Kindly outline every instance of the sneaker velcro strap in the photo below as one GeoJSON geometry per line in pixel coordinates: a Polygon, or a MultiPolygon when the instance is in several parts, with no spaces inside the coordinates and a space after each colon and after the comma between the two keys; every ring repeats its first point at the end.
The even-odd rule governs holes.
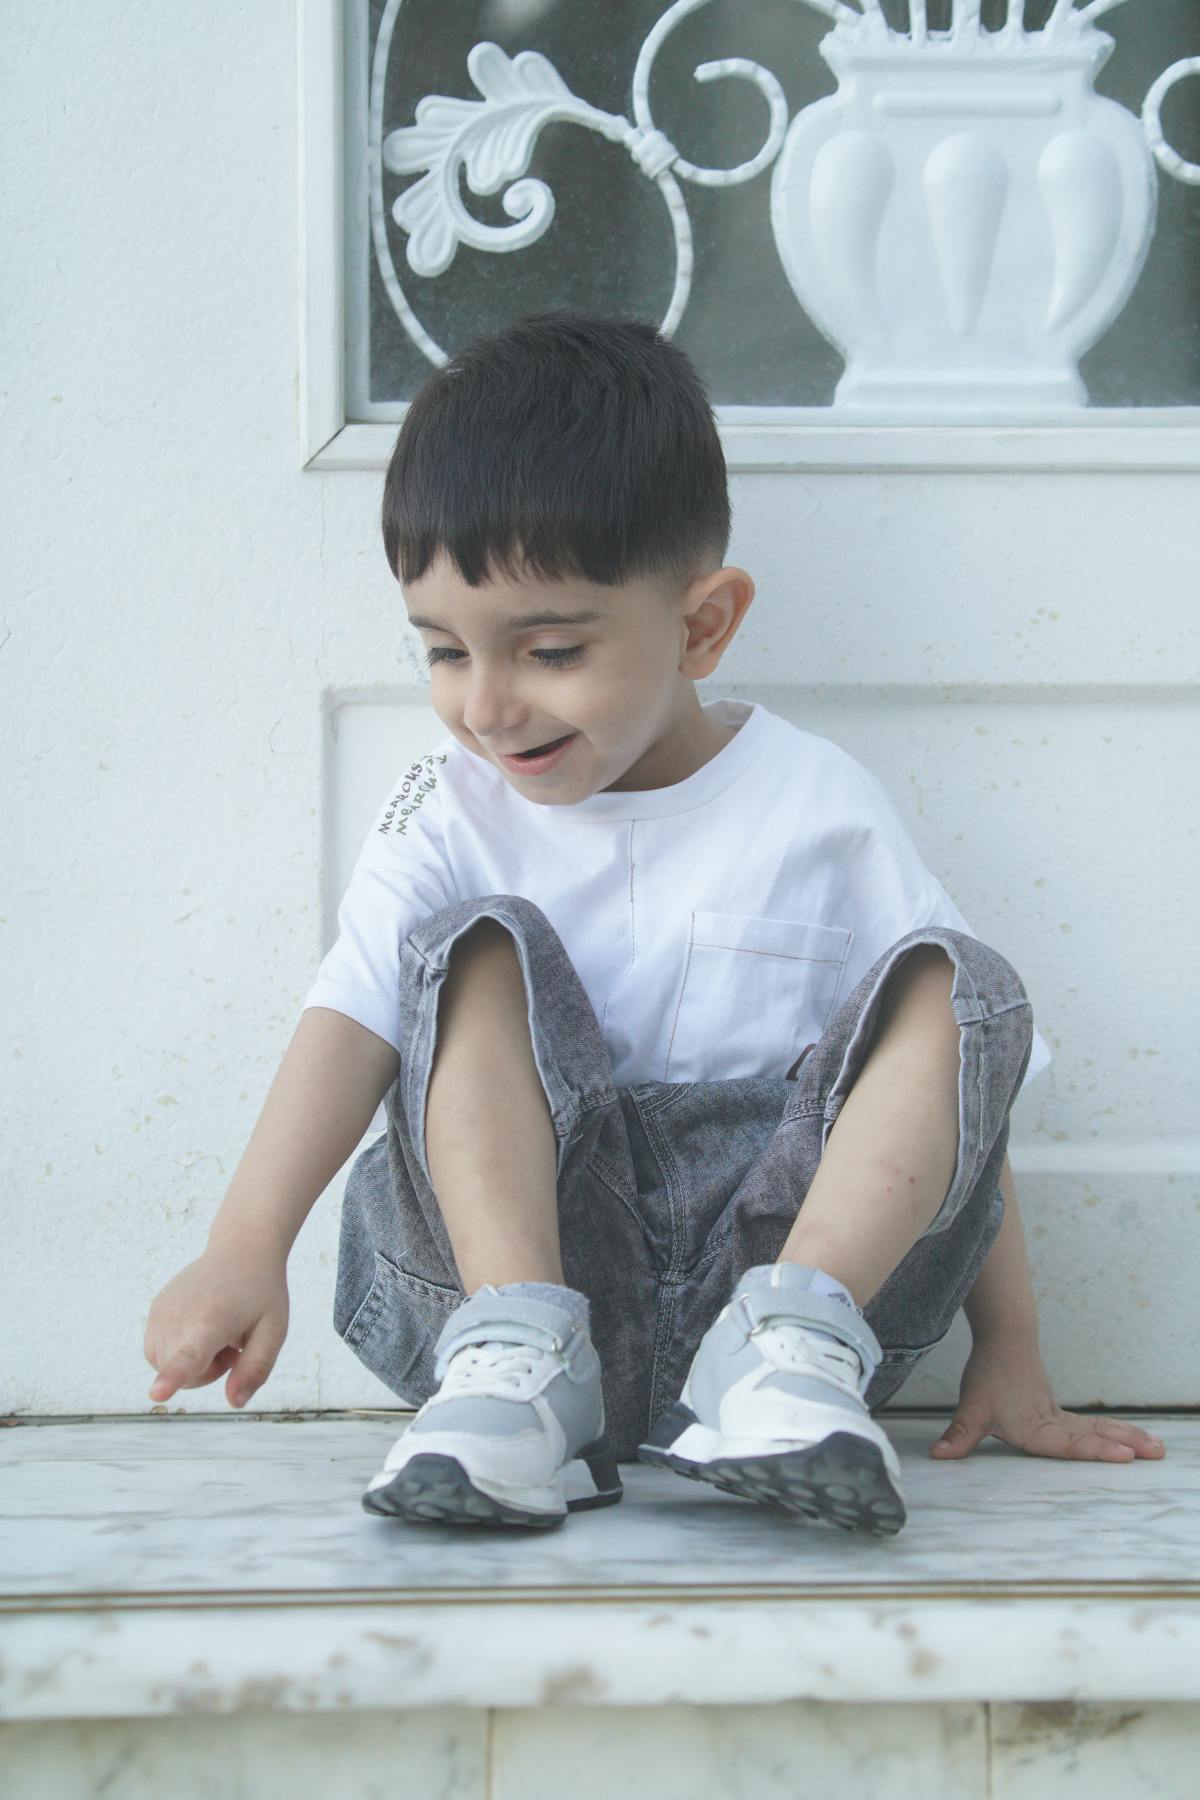
{"type": "Polygon", "coordinates": [[[862,1358],[869,1380],[882,1360],[882,1348],[872,1329],[861,1315],[833,1296],[789,1288],[772,1288],[764,1286],[742,1290],[735,1313],[740,1313],[749,1333],[773,1320],[831,1330],[852,1345],[862,1358]]]}
{"type": "Polygon", "coordinates": [[[580,1373],[579,1358],[585,1339],[585,1329],[539,1301],[518,1296],[494,1296],[481,1291],[469,1298],[448,1318],[435,1344],[435,1378],[441,1382],[452,1356],[468,1342],[496,1341],[558,1350],[578,1379],[580,1373]]]}

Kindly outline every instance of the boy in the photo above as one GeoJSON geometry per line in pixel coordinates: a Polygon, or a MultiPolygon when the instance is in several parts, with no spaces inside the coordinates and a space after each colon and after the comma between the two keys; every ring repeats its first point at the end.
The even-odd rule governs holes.
{"type": "Polygon", "coordinates": [[[962,1455],[990,1431],[1030,1453],[1118,1460],[1163,1453],[1137,1426],[1062,1412],[1039,1359],[1035,1310],[1006,1146],[1015,1095],[1050,1059],[1016,970],[977,937],[919,856],[882,784],[843,750],[751,702],[698,699],[753,601],[753,580],[724,561],[731,527],[725,464],[711,408],[689,359],[649,325],[553,309],[476,340],[428,380],[407,411],[386,476],[382,521],[386,553],[432,667],[432,703],[449,734],[405,772],[376,815],[339,910],[339,938],[325,958],[204,1253],[155,1298],[145,1336],[154,1400],[229,1372],[228,1399],[240,1406],[269,1375],[287,1330],[286,1257],[304,1219],[386,1100],[387,1132],[354,1161],[343,1207],[333,1323],[346,1344],[417,1413],[362,1496],[366,1510],[405,1518],[543,1526],[623,1496],[617,1463],[638,1458],[811,1518],[889,1536],[905,1522],[898,1456],[872,1415],[966,1307],[974,1339],[945,1453],[962,1455]]]}

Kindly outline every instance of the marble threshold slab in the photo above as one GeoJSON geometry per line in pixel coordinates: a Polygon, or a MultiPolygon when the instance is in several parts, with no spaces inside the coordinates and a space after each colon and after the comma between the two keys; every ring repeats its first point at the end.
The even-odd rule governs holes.
{"type": "Polygon", "coordinates": [[[902,1458],[909,1520],[886,1541],[814,1524],[635,1463],[620,1465],[626,1493],[620,1505],[573,1515],[552,1532],[410,1524],[366,1515],[358,1496],[411,1413],[197,1414],[180,1409],[153,1416],[6,1422],[0,1433],[0,1719],[42,1719],[433,1706],[752,1704],[809,1698],[852,1702],[1039,1701],[1175,1701],[1200,1699],[1200,1417],[1181,1412],[1137,1416],[1167,1441],[1167,1457],[1120,1466],[1029,1457],[990,1438],[961,1463],[936,1463],[927,1453],[948,1415],[888,1410],[881,1418],[902,1458]]]}

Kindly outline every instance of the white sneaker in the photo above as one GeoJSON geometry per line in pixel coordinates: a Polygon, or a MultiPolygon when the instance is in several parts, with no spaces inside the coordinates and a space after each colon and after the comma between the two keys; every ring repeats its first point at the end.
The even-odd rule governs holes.
{"type": "Polygon", "coordinates": [[[568,1512],[619,1502],[624,1490],[605,1430],[600,1362],[588,1331],[554,1304],[501,1293],[489,1284],[465,1301],[448,1320],[437,1340],[435,1370],[440,1388],[421,1406],[361,1496],[365,1511],[407,1520],[551,1526],[562,1522],[568,1512]]]}
{"type": "Polygon", "coordinates": [[[771,1286],[741,1283],[699,1343],[679,1400],[660,1417],[638,1451],[639,1460],[666,1467],[691,1479],[701,1479],[731,1493],[853,1530],[889,1537],[899,1531],[906,1518],[898,1455],[881,1427],[875,1423],[862,1397],[882,1356],[881,1347],[862,1315],[835,1297],[811,1292],[805,1285],[812,1272],[793,1264],[779,1264],[771,1286]]]}

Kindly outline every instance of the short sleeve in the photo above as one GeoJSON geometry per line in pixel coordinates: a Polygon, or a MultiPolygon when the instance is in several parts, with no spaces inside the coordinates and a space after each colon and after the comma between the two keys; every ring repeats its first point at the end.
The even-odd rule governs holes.
{"type": "MultiPolygon", "coordinates": [[[[909,932],[924,925],[937,924],[980,939],[936,876],[926,867],[888,791],[872,772],[859,763],[855,765],[865,780],[865,814],[861,836],[864,860],[862,884],[869,897],[850,953],[855,965],[846,972],[840,992],[847,995],[890,945],[909,932]]],[[[1022,1090],[1053,1061],[1052,1053],[1035,1024],[1029,1064],[1022,1082],[1022,1090]]]]}
{"type": "Polygon", "coordinates": [[[394,783],[366,835],[338,909],[338,937],[322,961],[300,1010],[324,1006],[350,1017],[404,1053],[399,1008],[400,945],[420,921],[458,899],[445,849],[444,819],[446,795],[440,776],[447,755],[436,751],[416,760],[394,783]]]}

